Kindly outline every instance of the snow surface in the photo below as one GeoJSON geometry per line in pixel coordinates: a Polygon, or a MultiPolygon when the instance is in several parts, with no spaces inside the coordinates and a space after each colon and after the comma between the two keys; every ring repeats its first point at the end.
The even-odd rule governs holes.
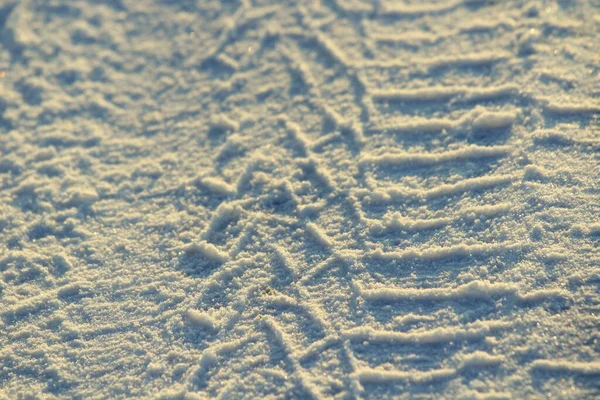
{"type": "Polygon", "coordinates": [[[0,399],[206,398],[323,399],[525,399],[588,399],[600,397],[600,3],[596,0],[0,0],[0,399]]]}

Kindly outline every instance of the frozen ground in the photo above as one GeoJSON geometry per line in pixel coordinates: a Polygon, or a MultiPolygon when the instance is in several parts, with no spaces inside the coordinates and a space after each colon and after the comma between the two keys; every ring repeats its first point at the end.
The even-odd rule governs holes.
{"type": "Polygon", "coordinates": [[[420,398],[524,399],[588,399],[600,397],[600,152],[600,3],[595,0],[280,1],[276,0],[0,0],[0,167],[0,398],[147,398],[180,399],[221,398],[351,399],[420,398]]]}

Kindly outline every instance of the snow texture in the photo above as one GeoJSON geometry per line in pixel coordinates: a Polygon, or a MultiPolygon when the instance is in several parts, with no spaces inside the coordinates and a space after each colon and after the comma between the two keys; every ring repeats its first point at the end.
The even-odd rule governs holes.
{"type": "Polygon", "coordinates": [[[538,399],[545,398],[584,399],[600,398],[600,219],[600,2],[593,0],[0,0],[0,398],[5,399],[243,399],[538,399]]]}

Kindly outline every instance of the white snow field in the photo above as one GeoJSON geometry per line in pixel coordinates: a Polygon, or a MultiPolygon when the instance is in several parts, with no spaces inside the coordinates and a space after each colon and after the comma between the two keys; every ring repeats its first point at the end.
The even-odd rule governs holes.
{"type": "Polygon", "coordinates": [[[599,399],[600,393],[600,1],[585,0],[0,0],[0,399],[599,399]]]}

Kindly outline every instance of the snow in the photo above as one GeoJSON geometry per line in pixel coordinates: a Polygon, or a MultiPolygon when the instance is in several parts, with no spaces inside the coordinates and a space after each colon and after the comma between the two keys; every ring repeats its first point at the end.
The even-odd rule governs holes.
{"type": "Polygon", "coordinates": [[[600,353],[597,344],[600,296],[600,172],[598,154],[600,147],[600,6],[597,1],[525,0],[285,0],[0,0],[0,398],[299,399],[446,399],[599,398],[600,353]]]}

